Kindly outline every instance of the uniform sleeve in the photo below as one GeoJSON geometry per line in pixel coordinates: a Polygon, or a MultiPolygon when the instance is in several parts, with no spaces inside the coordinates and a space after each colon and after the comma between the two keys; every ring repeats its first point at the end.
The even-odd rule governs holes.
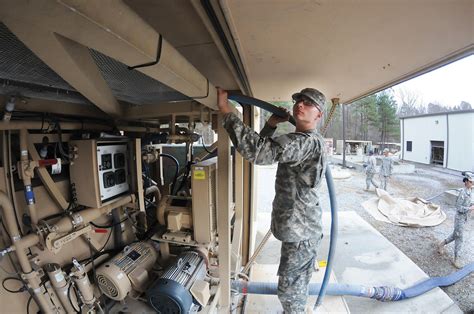
{"type": "Polygon", "coordinates": [[[276,127],[274,128],[269,125],[267,124],[269,123],[265,123],[265,124],[261,131],[260,132],[260,136],[263,137],[272,137],[276,130],[276,127]]]}
{"type": "Polygon", "coordinates": [[[467,194],[464,189],[462,189],[459,194],[456,200],[456,208],[458,212],[463,214],[468,212],[469,210],[471,201],[470,200],[470,196],[468,195],[467,194]],[[469,197],[469,201],[468,199],[469,197]],[[467,207],[466,205],[467,203],[467,207]]]}
{"type": "Polygon", "coordinates": [[[392,158],[390,158],[390,174],[391,176],[393,172],[393,168],[394,162],[392,158]]]}
{"type": "Polygon", "coordinates": [[[313,141],[309,136],[296,133],[283,135],[273,139],[269,137],[263,137],[244,124],[234,113],[229,113],[224,116],[223,125],[236,149],[244,158],[257,165],[269,165],[277,162],[286,163],[292,165],[296,165],[305,159],[317,149],[316,145],[317,141],[313,141]]]}

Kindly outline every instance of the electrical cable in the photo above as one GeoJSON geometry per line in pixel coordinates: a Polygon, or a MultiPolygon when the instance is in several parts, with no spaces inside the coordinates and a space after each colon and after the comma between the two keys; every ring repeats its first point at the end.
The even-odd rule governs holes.
{"type": "Polygon", "coordinates": [[[3,289],[10,293],[16,294],[17,293],[21,293],[28,290],[27,286],[25,284],[21,279],[14,277],[7,277],[3,279],[1,284],[2,284],[3,289]],[[19,281],[23,284],[18,290],[14,290],[8,289],[5,285],[6,282],[10,280],[15,280],[19,281]]]}
{"type": "Polygon", "coordinates": [[[203,140],[202,141],[202,146],[205,150],[207,153],[211,154],[214,152],[210,151],[209,150],[206,146],[203,140]]]}
{"type": "Polygon", "coordinates": [[[33,298],[33,297],[31,294],[27,302],[26,307],[26,313],[29,314],[29,309],[31,302],[33,298]]]}
{"type": "Polygon", "coordinates": [[[175,164],[175,174],[172,182],[171,189],[171,194],[173,195],[174,190],[179,173],[180,165],[179,166],[179,161],[173,156],[169,154],[163,153],[159,154],[160,157],[165,157],[171,159],[175,164]]]}
{"type": "Polygon", "coordinates": [[[109,225],[99,225],[92,222],[90,222],[91,225],[97,228],[106,229],[112,228],[118,225],[119,225],[129,219],[128,215],[127,217],[126,217],[122,220],[116,223],[109,225]]]}
{"type": "MultiPolygon", "coordinates": [[[[70,303],[74,310],[75,311],[78,313],[80,313],[80,307],[79,310],[77,310],[73,302],[72,303],[71,292],[72,287],[73,289],[73,285],[74,284],[70,283],[67,293],[67,296],[70,303]]],[[[77,293],[76,296],[76,300],[80,300],[77,297],[77,293]]]]}

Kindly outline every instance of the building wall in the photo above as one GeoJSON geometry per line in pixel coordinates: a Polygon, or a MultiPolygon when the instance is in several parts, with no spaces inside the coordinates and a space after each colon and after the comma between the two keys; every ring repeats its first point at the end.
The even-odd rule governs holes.
{"type": "Polygon", "coordinates": [[[474,121],[474,113],[468,113],[464,114],[456,114],[448,115],[449,135],[448,149],[449,151],[447,168],[463,171],[466,170],[474,171],[474,129],[473,125],[474,121]]]}
{"type": "MultiPolygon", "coordinates": [[[[446,155],[447,151],[446,147],[447,131],[446,133],[447,127],[446,115],[441,114],[441,115],[404,119],[403,145],[404,153],[403,159],[426,164],[430,164],[431,150],[431,141],[444,141],[445,147],[445,152],[444,161],[446,162],[446,155]],[[407,151],[407,141],[412,141],[412,151],[407,151]]],[[[442,165],[446,168],[446,164],[442,165]]],[[[400,125],[403,126],[403,121],[400,125]]]]}
{"type": "Polygon", "coordinates": [[[426,164],[430,164],[431,154],[431,141],[444,141],[444,162],[443,166],[450,169],[462,171],[467,170],[474,171],[474,112],[467,113],[430,115],[405,119],[400,121],[402,143],[403,147],[403,159],[426,164]],[[407,141],[412,141],[412,152],[407,151],[407,141]]]}

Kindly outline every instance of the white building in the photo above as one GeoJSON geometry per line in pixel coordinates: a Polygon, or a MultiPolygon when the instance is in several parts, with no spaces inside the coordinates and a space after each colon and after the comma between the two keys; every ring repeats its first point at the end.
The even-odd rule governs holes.
{"type": "Polygon", "coordinates": [[[401,140],[402,146],[401,159],[427,164],[439,165],[451,169],[462,171],[467,170],[474,171],[474,110],[468,110],[464,111],[459,111],[422,115],[400,118],[401,140]]]}

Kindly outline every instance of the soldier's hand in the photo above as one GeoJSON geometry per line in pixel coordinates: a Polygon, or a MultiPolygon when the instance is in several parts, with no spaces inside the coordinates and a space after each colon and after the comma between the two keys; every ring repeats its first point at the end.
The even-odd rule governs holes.
{"type": "Polygon", "coordinates": [[[273,115],[268,119],[267,124],[272,127],[274,128],[278,125],[277,124],[284,122],[289,121],[290,115],[291,117],[289,110],[285,108],[281,108],[285,110],[286,115],[285,117],[281,117],[275,114],[271,114],[273,115]]]}
{"type": "Polygon", "coordinates": [[[218,102],[217,105],[219,109],[222,113],[227,113],[232,112],[232,110],[229,103],[228,102],[228,95],[227,91],[219,87],[217,87],[218,102]]]}

